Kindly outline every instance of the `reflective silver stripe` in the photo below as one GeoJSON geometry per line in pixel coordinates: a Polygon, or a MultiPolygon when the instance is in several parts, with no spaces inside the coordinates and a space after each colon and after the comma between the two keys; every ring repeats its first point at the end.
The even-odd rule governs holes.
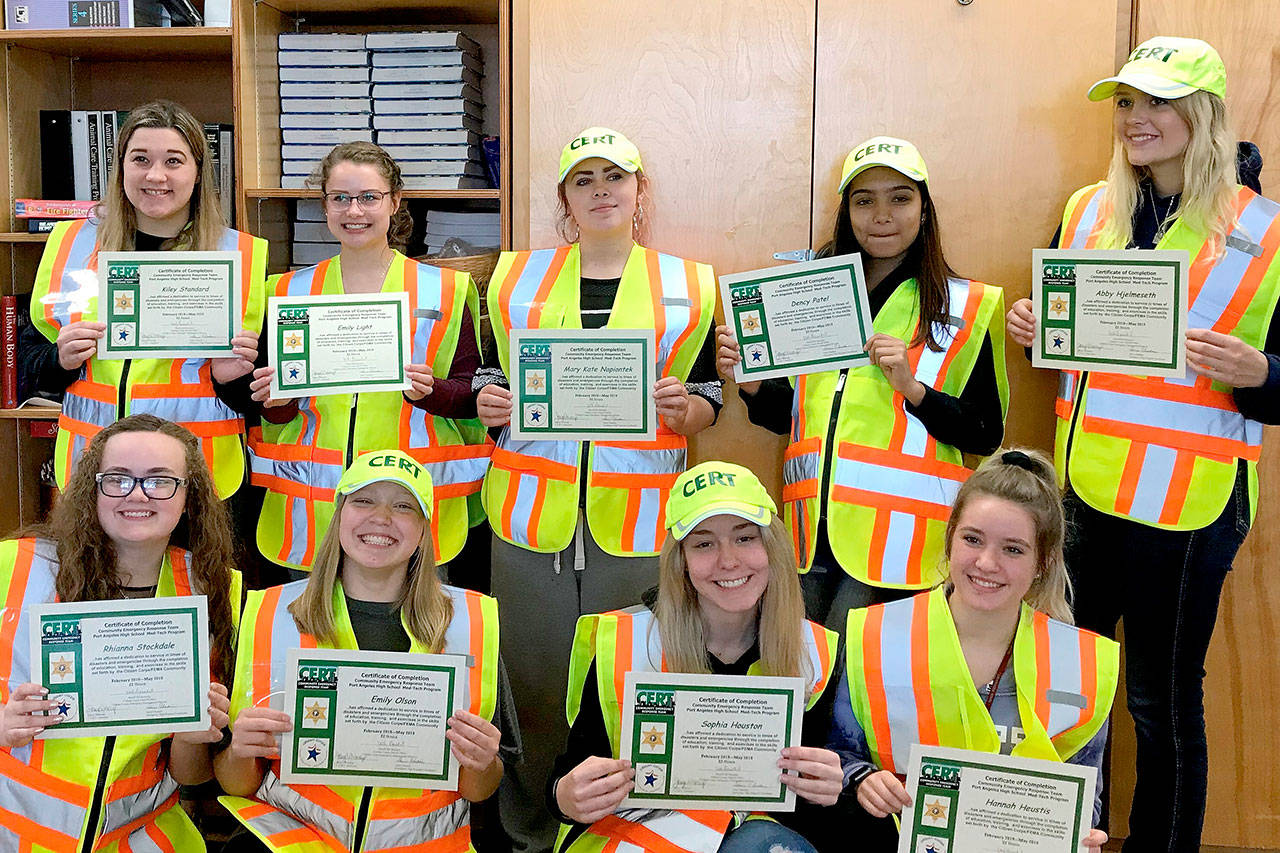
{"type": "MultiPolygon", "coordinates": [[[[480,483],[489,467],[489,454],[472,457],[425,463],[434,486],[451,485],[465,483],[480,483]]],[[[484,449],[480,446],[477,446],[477,453],[484,449]]]]}
{"type": "Polygon", "coordinates": [[[237,815],[237,818],[257,832],[266,837],[309,827],[286,813],[279,811],[269,811],[250,819],[237,815]]]}
{"type": "MultiPolygon", "coordinates": [[[[5,775],[0,775],[0,807],[26,817],[42,826],[74,837],[81,831],[87,816],[87,807],[80,807],[30,788],[5,775]]],[[[5,847],[6,850],[17,850],[17,847],[5,847]]],[[[15,841],[14,836],[7,836],[15,841]]]]}
{"type": "MultiPolygon", "coordinates": [[[[1262,438],[1262,425],[1258,422],[1244,419],[1237,411],[1185,402],[1180,402],[1100,388],[1091,387],[1086,397],[1085,418],[1101,418],[1128,425],[1142,426],[1240,442],[1255,447],[1260,446],[1262,438]]],[[[1089,431],[1100,431],[1096,425],[1088,425],[1089,431]]],[[[1195,450],[1193,445],[1182,449],[1195,450]]]]}
{"type": "Polygon", "coordinates": [[[379,851],[405,847],[447,837],[469,824],[469,802],[460,797],[454,802],[428,813],[412,817],[404,817],[370,820],[362,849],[363,853],[375,853],[379,851]]]}
{"type": "Polygon", "coordinates": [[[683,850],[693,853],[717,853],[725,833],[714,830],[679,811],[652,809],[626,809],[616,813],[617,817],[627,822],[639,824],[683,850]]]}
{"type": "Polygon", "coordinates": [[[784,460],[783,476],[785,484],[792,484],[817,478],[819,465],[819,451],[814,451],[808,453],[798,454],[784,460]]]}
{"type": "Polygon", "coordinates": [[[649,449],[623,448],[605,444],[595,444],[593,448],[593,471],[601,473],[646,474],[678,474],[685,469],[686,453],[685,448],[657,448],[649,449]]]}
{"type": "MultiPolygon", "coordinates": [[[[102,833],[107,834],[149,814],[159,812],[167,799],[177,792],[179,786],[166,770],[158,783],[150,788],[105,804],[102,833]]],[[[177,806],[176,799],[173,805],[177,806]]]]}
{"type": "Polygon", "coordinates": [[[62,413],[65,417],[101,428],[105,428],[116,420],[116,405],[101,402],[75,393],[74,383],[68,390],[65,396],[62,413]]]}
{"type": "Polygon", "coordinates": [[[256,798],[269,805],[297,818],[307,825],[338,839],[348,849],[352,848],[354,828],[349,822],[302,797],[288,785],[280,781],[273,771],[268,770],[256,794],[256,798]]]}

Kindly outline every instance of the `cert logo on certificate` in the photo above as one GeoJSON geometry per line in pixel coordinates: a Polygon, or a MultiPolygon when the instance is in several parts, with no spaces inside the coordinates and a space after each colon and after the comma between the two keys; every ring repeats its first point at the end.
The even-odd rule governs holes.
{"type": "Polygon", "coordinates": [[[951,850],[978,853],[1079,853],[1081,840],[1091,827],[1097,772],[1093,767],[915,744],[911,750],[906,787],[913,803],[903,814],[898,853],[944,853],[951,850]]]}
{"type": "Polygon", "coordinates": [[[411,386],[403,367],[412,360],[408,295],[404,293],[362,295],[270,297],[267,312],[268,363],[276,369],[270,393],[276,399],[376,391],[403,391],[411,386]]]}
{"type": "Polygon", "coordinates": [[[292,783],[397,787],[456,791],[459,768],[445,736],[447,717],[466,705],[467,680],[463,656],[368,652],[322,649],[290,649],[285,706],[294,716],[295,728],[283,735],[281,780],[292,783]]]}
{"type": "Polygon", "coordinates": [[[1184,335],[1188,325],[1188,253],[1184,251],[1118,251],[1064,249],[1033,252],[1032,302],[1039,322],[1032,353],[1032,366],[1152,376],[1179,377],[1186,375],[1184,335]]]}
{"type": "Polygon", "coordinates": [[[231,340],[240,327],[241,283],[241,255],[237,252],[103,252],[98,255],[99,310],[108,331],[98,343],[98,359],[152,358],[211,358],[232,356],[231,340]]]}
{"type": "Polygon", "coordinates": [[[49,699],[57,704],[51,713],[62,718],[62,723],[44,730],[37,738],[51,738],[202,731],[210,726],[207,695],[209,689],[207,604],[204,595],[150,599],[34,604],[21,618],[28,630],[32,680],[49,687],[49,699]]]}
{"type": "Polygon", "coordinates": [[[873,331],[860,255],[854,254],[719,277],[719,283],[727,321],[735,331],[743,359],[735,369],[735,379],[740,382],[841,369],[870,363],[863,347],[873,331]]]}
{"type": "Polygon", "coordinates": [[[804,679],[628,672],[625,679],[620,756],[631,761],[636,771],[633,790],[621,805],[637,807],[786,811],[794,810],[794,794],[780,782],[777,766],[783,747],[799,745],[804,679]]]}

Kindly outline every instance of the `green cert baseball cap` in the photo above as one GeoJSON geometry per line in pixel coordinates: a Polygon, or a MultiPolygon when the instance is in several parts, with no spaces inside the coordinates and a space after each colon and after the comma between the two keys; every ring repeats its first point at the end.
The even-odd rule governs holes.
{"type": "Polygon", "coordinates": [[[1146,40],[1132,52],[1128,60],[1116,75],[1097,82],[1088,90],[1088,98],[1093,101],[1105,100],[1113,96],[1119,84],[1125,84],[1153,96],[1166,99],[1176,99],[1203,90],[1224,98],[1226,87],[1226,70],[1218,52],[1206,42],[1198,39],[1161,36],[1146,40]]]}
{"type": "Polygon", "coordinates": [[[734,515],[762,526],[769,526],[776,511],[775,503],[753,472],[744,467],[723,461],[708,461],[689,469],[679,476],[672,487],[666,505],[666,525],[677,540],[682,540],[702,521],[711,516],[722,514],[734,515]]]}
{"type": "Polygon", "coordinates": [[[642,168],[639,149],[622,134],[608,128],[596,126],[584,129],[563,148],[560,160],[558,182],[562,182],[575,165],[587,159],[599,157],[608,160],[628,172],[633,173],[642,168]]]}
{"type": "Polygon", "coordinates": [[[395,450],[366,452],[359,456],[342,475],[336,488],[336,494],[347,495],[375,482],[393,482],[404,486],[417,500],[425,517],[430,518],[433,504],[433,487],[430,474],[426,468],[403,452],[395,450]]]}
{"type": "Polygon", "coordinates": [[[909,141],[885,136],[878,136],[864,141],[852,150],[845,159],[837,194],[843,193],[848,184],[859,174],[871,168],[885,166],[897,171],[915,181],[927,183],[928,178],[926,165],[917,148],[909,141]]]}

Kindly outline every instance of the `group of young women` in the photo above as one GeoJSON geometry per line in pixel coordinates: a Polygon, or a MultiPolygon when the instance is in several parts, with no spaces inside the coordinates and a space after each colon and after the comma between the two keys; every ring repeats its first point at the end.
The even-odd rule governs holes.
{"type": "MultiPolygon", "coordinates": [[[[1280,422],[1280,324],[1271,323],[1280,294],[1278,206],[1241,184],[1224,108],[1225,70],[1211,46],[1193,39],[1155,38],[1088,96],[1114,100],[1115,151],[1107,180],[1071,196],[1055,244],[1083,248],[1183,248],[1192,255],[1187,377],[1158,379],[1063,373],[1055,464],[1036,451],[999,450],[1008,403],[1000,288],[962,278],[946,262],[924,159],[909,141],[876,136],[848,154],[828,255],[861,254],[874,320],[870,366],[739,386],[752,422],[788,436],[781,512],[751,471],[714,460],[686,470],[687,438],[715,422],[739,347],[728,326],[712,328],[716,286],[711,268],[641,246],[650,189],[637,148],[615,130],[590,127],[564,146],[557,185],[564,247],[503,253],[486,294],[493,341],[480,352],[477,290],[467,275],[409,260],[400,168],[372,143],[337,145],[314,176],[341,254],[317,266],[265,280],[265,243],[220,221],[201,127],[182,107],[162,101],[133,110],[120,133],[118,165],[98,218],[58,227],[38,268],[25,360],[44,389],[66,392],[56,456],[61,497],[50,522],[0,544],[5,616],[0,622],[0,821],[27,850],[204,849],[199,833],[178,804],[178,786],[217,779],[242,830],[227,850],[470,850],[469,806],[498,792],[502,827],[515,850],[829,850],[863,837],[870,850],[897,844],[891,816],[909,804],[901,776],[912,742],[931,743],[1101,766],[1119,667],[1115,623],[1125,619],[1127,700],[1138,727],[1138,777],[1127,849],[1197,849],[1206,787],[1202,669],[1223,579],[1255,513],[1261,423],[1280,422]],[[450,718],[448,736],[462,770],[457,792],[286,784],[279,779],[278,736],[295,722],[272,704],[289,648],[303,646],[466,654],[471,672],[470,707],[450,718]],[[801,806],[777,821],[722,812],[617,811],[634,771],[618,754],[620,672],[657,670],[802,676],[808,685],[802,745],[779,756],[779,771],[801,806]],[[210,597],[213,729],[168,737],[38,739],[57,718],[26,657],[24,604],[194,593],[210,597]],[[519,327],[655,329],[659,434],[650,443],[512,440],[508,332],[519,327]],[[243,254],[243,324],[229,359],[97,360],[96,252],[221,248],[243,254]],[[273,400],[261,331],[267,295],[408,292],[413,320],[409,391],[273,400]],[[262,556],[288,571],[293,582],[243,595],[226,499],[242,484],[245,447],[262,508],[248,513],[262,556]],[[438,573],[486,516],[492,529],[492,597],[442,584],[438,573]],[[649,637],[641,652],[613,643],[622,631],[649,637]],[[992,456],[972,472],[963,455],[992,456]]],[[[1005,317],[1009,336],[1028,347],[1037,329],[1033,305],[1019,299],[1005,317]]],[[[1097,849],[1107,837],[1096,828],[1083,843],[1097,849]]]]}

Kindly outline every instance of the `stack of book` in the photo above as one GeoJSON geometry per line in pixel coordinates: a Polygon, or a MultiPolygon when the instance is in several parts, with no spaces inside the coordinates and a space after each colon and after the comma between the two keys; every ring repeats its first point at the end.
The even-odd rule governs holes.
{"type": "Polygon", "coordinates": [[[461,241],[476,250],[497,249],[500,245],[500,214],[495,212],[468,212],[427,210],[424,242],[429,254],[438,254],[450,238],[461,241]]]}
{"type": "Polygon", "coordinates": [[[328,229],[322,202],[317,199],[302,199],[297,202],[296,218],[293,227],[292,254],[292,268],[299,268],[311,266],[338,254],[341,247],[328,229]]]}
{"type": "Polygon", "coordinates": [[[283,33],[278,36],[282,142],[282,189],[305,189],[307,179],[323,156],[336,144],[352,141],[373,141],[370,69],[364,33],[283,33]]]}

